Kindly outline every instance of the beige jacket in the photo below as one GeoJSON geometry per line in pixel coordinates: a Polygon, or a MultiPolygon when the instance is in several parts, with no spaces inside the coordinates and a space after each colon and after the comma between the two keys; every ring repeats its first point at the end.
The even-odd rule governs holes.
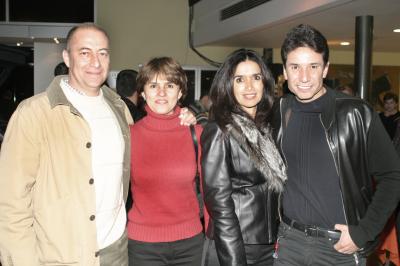
{"type": "MultiPolygon", "coordinates": [[[[91,136],[88,124],[74,107],[68,102],[59,85],[61,77],[56,77],[45,92],[29,98],[20,104],[10,120],[3,143],[0,155],[0,258],[3,266],[69,265],[91,266],[99,264],[99,257],[95,255],[97,250],[96,223],[93,216],[96,210],[95,201],[95,190],[92,178],[91,155],[91,136]]],[[[101,88],[106,100],[115,114],[120,125],[125,143],[125,149],[123,175],[124,200],[127,196],[130,169],[130,143],[129,124],[133,123],[127,107],[116,93],[105,86],[101,88]]]]}

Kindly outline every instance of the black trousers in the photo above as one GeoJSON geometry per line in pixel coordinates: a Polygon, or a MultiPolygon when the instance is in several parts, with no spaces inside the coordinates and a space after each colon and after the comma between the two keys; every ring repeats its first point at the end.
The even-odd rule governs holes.
{"type": "Polygon", "coordinates": [[[201,261],[204,238],[203,232],[191,238],[170,242],[159,242],[155,243],[143,242],[129,239],[128,244],[129,266],[201,266],[201,261]]]}
{"type": "Polygon", "coordinates": [[[366,257],[360,257],[357,253],[353,254],[343,254],[336,251],[333,247],[337,240],[327,238],[308,236],[303,232],[293,228],[284,223],[281,223],[278,234],[278,238],[277,249],[275,253],[275,257],[274,266],[334,266],[340,265],[341,266],[366,266],[366,257]]]}
{"type": "MultiPolygon", "coordinates": [[[[245,245],[246,258],[248,266],[273,266],[273,257],[272,257],[274,250],[274,245],[262,244],[258,245],[257,244],[253,245],[245,245]]],[[[214,241],[207,238],[205,239],[203,253],[202,266],[221,266],[218,260],[217,253],[214,241]]]]}

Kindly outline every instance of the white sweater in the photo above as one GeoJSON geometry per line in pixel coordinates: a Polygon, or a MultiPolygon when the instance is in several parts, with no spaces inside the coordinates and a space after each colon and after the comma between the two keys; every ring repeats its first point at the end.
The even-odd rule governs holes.
{"type": "Polygon", "coordinates": [[[64,93],[73,106],[78,110],[89,125],[91,132],[92,167],[96,197],[96,215],[97,241],[100,249],[105,248],[120,238],[124,232],[126,224],[125,204],[123,198],[123,186],[122,182],[123,162],[124,146],[123,137],[117,120],[109,105],[106,103],[101,90],[99,96],[87,96],[83,94],[69,85],[67,80],[63,79],[60,84],[64,93]]]}

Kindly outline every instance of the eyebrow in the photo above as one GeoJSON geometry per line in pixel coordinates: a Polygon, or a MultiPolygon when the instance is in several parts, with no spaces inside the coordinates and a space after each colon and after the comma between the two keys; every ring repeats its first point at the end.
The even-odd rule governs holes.
{"type": "Polygon", "coordinates": [[[255,73],[250,75],[235,75],[233,76],[234,78],[239,77],[247,76],[262,75],[262,73],[261,72],[257,72],[259,73],[255,73]]]}
{"type": "MultiPolygon", "coordinates": [[[[90,50],[93,51],[93,49],[88,47],[80,47],[78,51],[86,50],[90,50]]],[[[97,51],[104,51],[108,52],[111,50],[107,48],[102,48],[97,51]]]]}

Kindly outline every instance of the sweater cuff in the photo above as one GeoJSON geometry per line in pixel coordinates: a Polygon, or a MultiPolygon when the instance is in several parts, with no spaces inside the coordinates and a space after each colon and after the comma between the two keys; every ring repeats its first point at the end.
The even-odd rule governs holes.
{"type": "Polygon", "coordinates": [[[366,232],[364,232],[360,226],[350,225],[348,227],[350,236],[355,245],[359,248],[363,248],[369,240],[366,232]]]}

